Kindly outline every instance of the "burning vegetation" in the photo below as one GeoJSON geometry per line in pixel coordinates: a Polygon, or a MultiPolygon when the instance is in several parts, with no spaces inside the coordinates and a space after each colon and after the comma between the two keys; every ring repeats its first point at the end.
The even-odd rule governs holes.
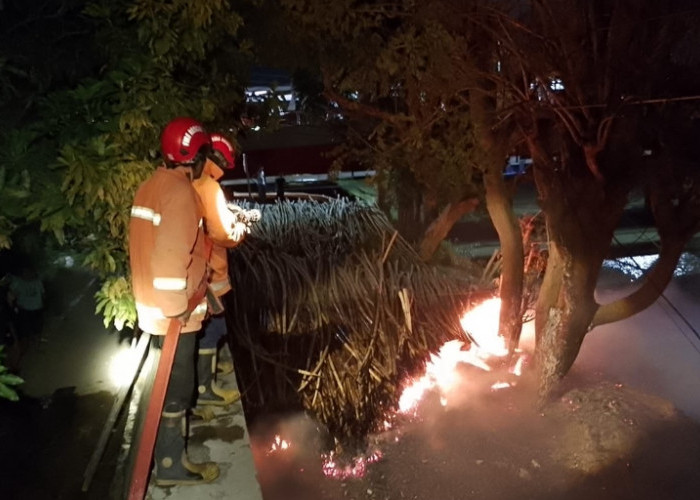
{"type": "Polygon", "coordinates": [[[384,428],[387,416],[395,413],[412,379],[421,377],[428,359],[442,348],[478,360],[471,340],[460,323],[460,317],[470,309],[479,294],[471,278],[443,272],[423,263],[408,243],[398,236],[382,212],[373,206],[340,200],[323,203],[301,202],[259,206],[264,215],[245,244],[230,253],[230,272],[235,291],[227,308],[236,356],[237,372],[249,413],[302,409],[325,426],[337,452],[343,448],[338,443],[361,443],[368,433],[384,428]]]}

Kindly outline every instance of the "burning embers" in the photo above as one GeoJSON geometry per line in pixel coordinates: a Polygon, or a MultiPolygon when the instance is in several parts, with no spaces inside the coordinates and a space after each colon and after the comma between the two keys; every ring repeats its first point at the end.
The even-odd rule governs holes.
{"type": "MultiPolygon", "coordinates": [[[[473,341],[466,350],[464,341],[452,340],[445,343],[436,354],[431,355],[423,375],[409,380],[405,383],[400,397],[396,414],[388,415],[384,425],[384,430],[390,429],[397,415],[414,415],[419,403],[428,392],[433,392],[439,395],[442,406],[447,406],[449,396],[460,382],[459,364],[466,364],[486,372],[502,373],[507,380],[497,380],[490,385],[491,392],[515,386],[515,379],[521,375],[525,358],[523,353],[516,351],[506,372],[495,368],[504,368],[508,355],[505,339],[498,334],[498,325],[500,309],[500,299],[495,298],[487,300],[464,314],[460,320],[463,330],[473,341]]],[[[341,461],[333,452],[322,455],[322,471],[325,476],[342,480],[362,477],[365,473],[368,465],[381,459],[383,454],[375,448],[363,455],[341,461]]],[[[277,434],[267,454],[286,450],[292,445],[277,434]]]]}
{"type": "Polygon", "coordinates": [[[381,450],[374,450],[366,455],[353,457],[348,463],[340,463],[333,452],[321,455],[323,459],[322,470],[323,474],[327,477],[341,480],[362,478],[365,474],[369,464],[379,461],[382,457],[381,450]]]}

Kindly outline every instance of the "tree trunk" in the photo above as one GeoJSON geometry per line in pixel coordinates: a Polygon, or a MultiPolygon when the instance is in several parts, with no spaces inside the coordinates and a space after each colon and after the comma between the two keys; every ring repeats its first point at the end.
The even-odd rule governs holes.
{"type": "Polygon", "coordinates": [[[572,253],[561,247],[554,252],[556,262],[550,273],[550,289],[543,300],[549,302],[555,297],[554,302],[548,307],[538,304],[538,312],[541,308],[547,317],[540,319],[541,330],[538,334],[538,339],[535,356],[538,374],[540,402],[545,402],[550,398],[561,380],[569,371],[577,356],[586,333],[590,330],[590,325],[598,306],[594,298],[594,292],[600,265],[599,260],[594,257],[586,259],[572,253]]]}
{"type": "Polygon", "coordinates": [[[548,253],[547,264],[542,284],[540,289],[535,308],[535,325],[536,345],[540,345],[541,333],[544,329],[546,321],[549,316],[549,312],[556,304],[560,288],[561,289],[564,270],[564,264],[557,245],[550,241],[548,245],[548,253]]]}
{"type": "Polygon", "coordinates": [[[422,209],[423,194],[412,173],[408,168],[397,170],[394,177],[395,187],[395,191],[397,202],[397,218],[396,227],[401,235],[412,244],[416,244],[419,240],[423,230],[422,209]]]}
{"type": "Polygon", "coordinates": [[[439,245],[444,239],[454,225],[462,216],[475,210],[478,205],[478,199],[474,198],[448,204],[433,221],[426,230],[419,246],[419,254],[422,260],[427,261],[433,256],[439,245]]]}
{"type": "Polygon", "coordinates": [[[498,235],[501,249],[502,263],[499,291],[501,302],[499,321],[499,333],[507,339],[509,352],[512,354],[518,345],[522,328],[522,302],[524,278],[524,256],[522,236],[518,220],[514,213],[512,205],[512,197],[508,190],[502,175],[502,167],[495,158],[488,167],[484,177],[487,210],[498,235]]]}
{"type": "Polygon", "coordinates": [[[598,307],[594,294],[602,263],[609,250],[615,228],[619,221],[626,203],[625,191],[613,185],[602,185],[589,178],[580,156],[569,155],[565,164],[560,166],[552,163],[539,144],[530,143],[532,154],[538,163],[534,173],[541,204],[545,215],[550,240],[547,268],[536,306],[536,345],[535,358],[538,377],[540,402],[546,401],[572,366],[579,352],[582,341],[589,330],[598,307]]]}
{"type": "MultiPolygon", "coordinates": [[[[492,81],[480,81],[480,90],[470,92],[470,109],[479,151],[480,160],[484,167],[484,182],[487,210],[498,235],[501,249],[502,265],[499,290],[501,305],[499,320],[499,332],[507,341],[511,355],[519,343],[522,326],[524,273],[524,256],[522,236],[518,220],[513,211],[512,198],[503,177],[503,169],[512,144],[512,133],[506,128],[499,128],[499,110],[496,87],[492,81]],[[488,88],[492,93],[482,92],[488,88]]],[[[479,55],[481,64],[485,67],[492,63],[490,56],[484,53],[479,55]]]]}

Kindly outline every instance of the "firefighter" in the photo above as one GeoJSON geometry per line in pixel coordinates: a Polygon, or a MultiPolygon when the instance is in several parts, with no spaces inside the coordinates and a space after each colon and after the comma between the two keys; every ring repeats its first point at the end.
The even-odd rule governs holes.
{"type": "Polygon", "coordinates": [[[216,381],[217,371],[223,375],[233,371],[233,365],[218,362],[220,340],[226,335],[226,324],[223,312],[223,296],[231,290],[228,272],[227,249],[239,245],[243,240],[248,230],[247,225],[239,220],[229,208],[224,194],[218,181],[223,175],[223,169],[232,169],[235,165],[235,151],[231,143],[221,134],[211,134],[211,153],[205,164],[202,176],[193,183],[202,203],[206,232],[213,243],[209,264],[211,271],[209,290],[220,300],[221,308],[218,314],[210,316],[204,324],[204,328],[199,340],[197,372],[198,379],[197,390],[197,406],[194,411],[196,415],[206,420],[213,418],[213,412],[205,407],[209,405],[225,406],[241,398],[237,390],[225,390],[216,381]]]}
{"type": "Polygon", "coordinates": [[[192,181],[200,176],[211,146],[209,136],[200,123],[190,118],[173,119],[164,129],[161,136],[161,151],[165,162],[138,189],[132,206],[129,230],[129,247],[132,282],[139,327],[152,336],[155,346],[160,348],[171,319],[179,320],[182,326],[166,394],[154,451],[155,471],[155,483],[160,486],[195,484],[212,481],[218,477],[219,469],[214,462],[192,463],[188,458],[185,438],[182,432],[194,394],[196,337],[205,318],[207,307],[204,297],[207,284],[207,264],[211,247],[203,233],[201,208],[192,181]]]}

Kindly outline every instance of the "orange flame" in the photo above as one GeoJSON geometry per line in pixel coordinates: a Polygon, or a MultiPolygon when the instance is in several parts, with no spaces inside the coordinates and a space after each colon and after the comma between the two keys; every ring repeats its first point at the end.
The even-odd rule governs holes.
{"type": "Polygon", "coordinates": [[[291,444],[290,442],[284,439],[279,435],[276,435],[270,448],[267,453],[269,454],[277,452],[284,451],[290,448],[291,444]]]}
{"type": "MultiPolygon", "coordinates": [[[[440,394],[441,405],[446,406],[448,402],[446,395],[457,381],[456,365],[463,362],[485,371],[492,371],[489,361],[493,358],[504,358],[508,353],[505,339],[498,334],[498,329],[501,301],[497,297],[485,301],[465,313],[459,320],[464,331],[473,341],[468,350],[463,350],[465,343],[459,340],[452,340],[445,343],[436,354],[432,354],[426,366],[424,375],[410,381],[404,388],[399,400],[399,413],[407,413],[414,409],[427,391],[437,389],[440,394]]],[[[518,377],[522,372],[523,358],[519,357],[516,363],[509,371],[518,377]]],[[[492,391],[513,386],[512,382],[498,382],[492,386],[492,391]]]]}

